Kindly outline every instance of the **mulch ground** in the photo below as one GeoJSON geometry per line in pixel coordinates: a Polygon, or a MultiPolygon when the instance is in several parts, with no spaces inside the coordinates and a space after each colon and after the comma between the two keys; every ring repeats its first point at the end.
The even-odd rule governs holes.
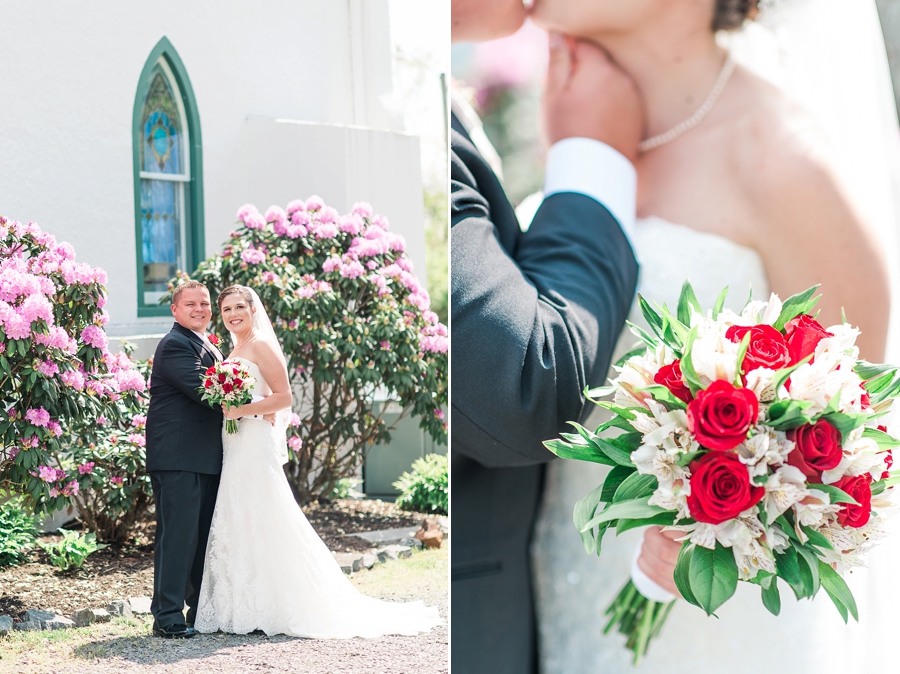
{"type": "MultiPolygon", "coordinates": [[[[41,609],[67,615],[80,608],[99,608],[116,599],[152,595],[154,523],[147,521],[138,528],[133,545],[123,547],[111,546],[90,555],[81,569],[64,573],[52,566],[48,554],[38,547],[31,552],[27,564],[0,568],[0,615],[10,615],[19,621],[27,609],[41,609]]],[[[345,535],[374,530],[399,528],[419,525],[424,515],[402,510],[392,503],[377,500],[347,499],[306,505],[303,509],[310,522],[328,547],[334,552],[353,552],[370,550],[371,546],[363,540],[345,535]]],[[[62,538],[58,535],[44,535],[39,541],[54,544],[62,538]]]]}

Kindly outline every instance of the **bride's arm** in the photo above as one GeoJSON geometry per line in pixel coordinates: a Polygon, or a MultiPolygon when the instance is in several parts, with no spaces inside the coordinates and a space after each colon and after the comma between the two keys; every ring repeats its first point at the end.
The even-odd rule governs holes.
{"type": "Polygon", "coordinates": [[[253,344],[252,359],[258,366],[262,375],[272,392],[269,396],[260,401],[239,406],[235,408],[224,408],[225,416],[233,419],[258,414],[272,413],[292,407],[292,395],[287,370],[280,354],[273,345],[263,341],[253,344]]]}
{"type": "Polygon", "coordinates": [[[758,208],[765,226],[758,231],[757,249],[762,253],[772,290],[783,299],[816,284],[821,284],[818,321],[825,327],[840,323],[842,307],[849,323],[862,331],[857,343],[862,358],[875,362],[883,361],[890,306],[890,294],[884,247],[851,202],[839,179],[813,151],[798,152],[788,147],[770,155],[757,172],[763,177],[756,183],[758,208]]]}

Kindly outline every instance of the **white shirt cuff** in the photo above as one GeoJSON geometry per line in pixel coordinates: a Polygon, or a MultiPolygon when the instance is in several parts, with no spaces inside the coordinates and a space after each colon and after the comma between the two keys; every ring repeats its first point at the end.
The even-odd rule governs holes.
{"type": "Polygon", "coordinates": [[[633,165],[624,155],[602,142],[588,138],[575,137],[563,139],[554,144],[547,152],[544,188],[545,197],[562,192],[574,192],[583,194],[594,199],[607,208],[620,225],[627,236],[631,238],[635,225],[636,211],[636,172],[633,165]]]}

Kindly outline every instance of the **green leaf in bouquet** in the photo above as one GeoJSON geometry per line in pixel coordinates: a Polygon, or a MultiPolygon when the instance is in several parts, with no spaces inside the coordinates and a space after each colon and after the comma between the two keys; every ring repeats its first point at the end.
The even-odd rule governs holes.
{"type": "Polygon", "coordinates": [[[852,497],[844,491],[839,488],[832,485],[820,484],[812,484],[808,487],[827,493],[831,503],[850,503],[848,504],[858,505],[858,502],[852,497]]]}
{"type": "Polygon", "coordinates": [[[874,418],[873,415],[866,413],[832,413],[819,417],[826,420],[830,423],[841,433],[842,437],[846,437],[847,434],[874,418]]]}
{"type": "Polygon", "coordinates": [[[616,503],[638,499],[645,499],[651,496],[658,486],[658,481],[656,476],[634,472],[625,478],[615,492],[612,502],[616,503]]]}
{"type": "Polygon", "coordinates": [[[798,561],[804,589],[804,596],[810,598],[815,596],[820,586],[820,581],[818,571],[818,558],[816,554],[812,549],[802,545],[795,545],[798,555],[798,561]]]}
{"type": "MultiPolygon", "coordinates": [[[[634,451],[627,439],[613,438],[604,438],[597,436],[590,442],[594,447],[605,455],[610,460],[619,465],[629,467],[633,467],[634,465],[630,458],[631,452],[634,451]]],[[[628,436],[632,434],[622,434],[628,436]]]]}
{"type": "Polygon", "coordinates": [[[631,475],[636,473],[636,469],[617,465],[612,468],[607,474],[602,487],[601,500],[605,502],[612,502],[616,492],[621,484],[631,475]]]}
{"type": "Polygon", "coordinates": [[[641,327],[631,322],[626,320],[626,324],[632,332],[634,334],[638,337],[649,347],[655,349],[659,346],[659,342],[649,333],[641,327]]]}
{"type": "Polygon", "coordinates": [[[873,407],[888,399],[896,397],[900,391],[900,377],[896,377],[890,384],[885,386],[875,393],[870,395],[870,401],[873,407]]]}
{"type": "Polygon", "coordinates": [[[743,386],[742,373],[743,375],[742,369],[743,361],[749,347],[750,339],[750,331],[747,331],[744,335],[739,345],[736,362],[734,385],[738,387],[743,386]]]}
{"type": "MultiPolygon", "coordinates": [[[[641,344],[630,350],[618,359],[614,364],[615,367],[622,367],[630,358],[644,354],[647,350],[646,342],[641,344]]],[[[614,387],[603,387],[608,388],[614,390],[614,387]]]]}
{"type": "Polygon", "coordinates": [[[894,382],[894,378],[896,374],[896,370],[890,370],[863,382],[863,386],[870,396],[874,395],[887,388],[894,382]]]}
{"type": "Polygon", "coordinates": [[[688,279],[684,281],[677,306],[677,317],[684,325],[689,326],[691,322],[692,309],[698,313],[702,313],[702,308],[688,279]]]}
{"type": "Polygon", "coordinates": [[[735,593],[738,580],[738,570],[732,549],[724,547],[717,540],[715,549],[711,550],[700,546],[695,547],[691,558],[689,575],[691,590],[695,599],[703,610],[710,616],[735,593]]]}
{"type": "Polygon", "coordinates": [[[614,394],[616,390],[616,386],[612,385],[598,387],[591,389],[586,389],[584,393],[586,398],[603,398],[614,394]]]}
{"type": "Polygon", "coordinates": [[[714,304],[712,311],[712,319],[716,320],[721,312],[722,312],[729,288],[727,285],[719,294],[714,304]]]}
{"type": "Polygon", "coordinates": [[[777,370],[773,375],[772,380],[772,384],[775,390],[777,391],[779,387],[783,385],[793,372],[802,365],[807,363],[812,359],[812,354],[791,366],[777,370]]]}
{"type": "Polygon", "coordinates": [[[805,533],[808,538],[808,544],[814,546],[824,549],[833,549],[833,546],[827,538],[819,532],[812,528],[806,525],[801,525],[801,530],[805,533]]]}
{"type": "Polygon", "coordinates": [[[676,462],[679,466],[683,467],[688,465],[696,458],[706,453],[706,450],[701,450],[699,451],[691,452],[678,455],[676,462]]]}
{"type": "Polygon", "coordinates": [[[786,324],[792,319],[801,314],[809,313],[815,306],[818,301],[818,297],[813,297],[820,286],[816,285],[802,292],[792,296],[783,302],[782,310],[778,318],[773,325],[776,330],[783,331],[786,324]]]}
{"type": "Polygon", "coordinates": [[[780,593],[777,584],[777,577],[772,576],[772,582],[766,587],[761,585],[761,595],[763,604],[767,610],[775,616],[779,615],[781,607],[780,593]]]}
{"type": "Polygon", "coordinates": [[[603,433],[611,428],[616,428],[630,432],[634,431],[634,426],[630,423],[628,419],[618,416],[614,417],[597,428],[596,433],[597,434],[603,433]]]}
{"type": "Polygon", "coordinates": [[[601,485],[585,497],[576,502],[573,513],[573,521],[581,536],[586,552],[590,553],[594,551],[596,545],[593,528],[583,531],[582,527],[590,521],[593,517],[597,507],[603,499],[602,494],[604,487],[601,485]]]}
{"type": "Polygon", "coordinates": [[[846,623],[848,622],[848,611],[858,623],[858,613],[856,603],[850,590],[843,578],[828,564],[819,560],[819,576],[821,580],[821,585],[832,600],[846,623]]]}
{"type": "Polygon", "coordinates": [[[693,605],[702,608],[693,593],[690,580],[690,571],[692,556],[696,546],[685,539],[682,544],[678,557],[674,573],[674,581],[679,592],[684,599],[693,605]]]}
{"type": "Polygon", "coordinates": [[[788,400],[781,400],[769,406],[768,415],[768,425],[776,430],[785,431],[795,428],[808,423],[811,421],[811,417],[804,411],[814,404],[810,401],[788,400]]]}
{"type": "Polygon", "coordinates": [[[647,323],[656,334],[661,338],[662,332],[663,320],[661,316],[639,292],[637,296],[640,309],[643,316],[647,323]]]}
{"type": "Polygon", "coordinates": [[[863,432],[863,437],[872,439],[878,444],[879,448],[887,450],[896,448],[900,445],[900,441],[886,433],[880,430],[871,428],[865,428],[863,432]]]}
{"type": "Polygon", "coordinates": [[[560,458],[586,461],[608,465],[615,465],[615,463],[593,445],[585,441],[582,443],[571,443],[561,439],[556,439],[543,442],[546,448],[560,458]]]}
{"type": "Polygon", "coordinates": [[[582,527],[582,531],[595,526],[604,522],[615,520],[620,518],[635,519],[645,519],[668,511],[653,505],[648,505],[646,498],[610,504],[601,512],[596,514],[587,524],[582,527]]]}
{"type": "Polygon", "coordinates": [[[649,518],[633,519],[622,518],[616,521],[616,536],[631,529],[636,528],[654,525],[659,526],[668,526],[674,524],[675,515],[675,511],[667,511],[649,518]]]}
{"type": "Polygon", "coordinates": [[[898,367],[890,364],[874,364],[860,360],[852,370],[863,380],[866,381],[871,380],[879,375],[897,371],[898,367]]]}
{"type": "Polygon", "coordinates": [[[666,409],[670,411],[674,409],[686,409],[687,405],[668,390],[665,386],[659,385],[644,388],[638,390],[651,395],[653,399],[663,404],[666,409]]]}
{"type": "Polygon", "coordinates": [[[685,343],[682,358],[680,364],[682,374],[692,394],[696,395],[697,391],[703,388],[692,362],[692,357],[691,350],[694,342],[697,336],[697,328],[696,326],[689,331],[685,343]]]}
{"type": "Polygon", "coordinates": [[[783,551],[775,553],[776,568],[779,576],[786,581],[793,591],[798,600],[811,595],[808,592],[807,580],[805,580],[801,565],[800,557],[795,546],[800,546],[796,541],[792,541],[792,545],[783,551]]]}
{"type": "Polygon", "coordinates": [[[763,570],[758,570],[756,576],[748,580],[747,582],[758,585],[764,588],[770,587],[773,583],[775,578],[777,578],[777,574],[763,570]]]}
{"type": "Polygon", "coordinates": [[[690,329],[676,317],[669,312],[668,307],[664,304],[662,309],[662,313],[664,321],[662,335],[663,342],[674,351],[680,355],[682,349],[690,329]]]}

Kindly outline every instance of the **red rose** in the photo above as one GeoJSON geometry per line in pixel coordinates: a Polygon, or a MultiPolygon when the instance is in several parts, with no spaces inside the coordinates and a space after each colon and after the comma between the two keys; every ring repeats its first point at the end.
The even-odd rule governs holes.
{"type": "Polygon", "coordinates": [[[242,388],[243,382],[240,378],[236,378],[233,383],[235,389],[239,389],[242,388]]]}
{"type": "Polygon", "coordinates": [[[221,372],[218,376],[218,381],[223,384],[226,382],[227,378],[225,374],[221,372]]]}
{"type": "Polygon", "coordinates": [[[683,381],[680,366],[680,360],[676,359],[672,364],[661,367],[654,376],[654,382],[665,387],[675,396],[686,403],[690,402],[693,397],[689,389],[683,381]]]}
{"type": "Polygon", "coordinates": [[[726,333],[726,338],[737,343],[741,342],[745,334],[750,333],[750,341],[742,365],[742,372],[747,373],[758,368],[780,369],[788,365],[791,359],[787,344],[782,334],[769,325],[761,324],[749,328],[742,326],[731,326],[726,333]]]}
{"type": "Polygon", "coordinates": [[[869,395],[865,388],[861,387],[862,391],[860,398],[860,403],[863,408],[870,408],[871,404],[869,395]]]}
{"type": "Polygon", "coordinates": [[[223,386],[223,390],[226,394],[231,392],[233,389],[232,385],[229,383],[225,383],[223,386]]]}
{"type": "Polygon", "coordinates": [[[208,339],[214,346],[218,346],[218,345],[220,341],[218,337],[214,335],[208,335],[208,339]]]}
{"type": "Polygon", "coordinates": [[[796,467],[803,472],[810,482],[821,483],[821,472],[837,467],[842,457],[841,438],[839,431],[830,423],[824,419],[820,419],[814,424],[807,424],[788,431],[787,437],[795,443],[795,447],[788,455],[788,463],[796,467]]]}
{"type": "Polygon", "coordinates": [[[718,524],[734,518],[760,501],[765,493],[765,488],[752,485],[747,468],[734,453],[710,452],[691,464],[690,494],[686,497],[691,516],[699,522],[718,524]]]}
{"type": "Polygon", "coordinates": [[[785,336],[791,359],[791,364],[795,364],[804,358],[814,353],[819,341],[826,337],[834,337],[833,333],[826,331],[816,320],[805,314],[801,314],[789,321],[785,326],[785,336]]]}
{"type": "Polygon", "coordinates": [[[215,370],[215,366],[211,366],[206,370],[205,374],[208,375],[214,374],[215,370]]]}
{"type": "Polygon", "coordinates": [[[239,373],[238,369],[234,368],[233,369],[233,375],[238,377],[239,373]]]}
{"type": "Polygon", "coordinates": [[[865,525],[869,520],[871,512],[871,475],[865,474],[859,476],[845,477],[833,485],[842,490],[857,501],[858,505],[844,503],[840,504],[840,510],[838,514],[838,522],[845,527],[859,528],[865,525]]]}
{"type": "Polygon", "coordinates": [[[688,404],[687,413],[688,427],[703,447],[718,450],[729,450],[741,443],[746,437],[751,426],[756,423],[758,416],[758,400],[753,392],[744,388],[737,388],[725,380],[716,380],[706,389],[698,392],[697,397],[688,404]]]}
{"type": "Polygon", "coordinates": [[[205,383],[205,388],[210,388],[212,384],[212,380],[208,379],[207,379],[205,383]]]}
{"type": "Polygon", "coordinates": [[[886,466],[887,470],[883,472],[880,479],[885,479],[890,477],[890,470],[893,464],[892,449],[886,450],[884,459],[886,466]]]}

